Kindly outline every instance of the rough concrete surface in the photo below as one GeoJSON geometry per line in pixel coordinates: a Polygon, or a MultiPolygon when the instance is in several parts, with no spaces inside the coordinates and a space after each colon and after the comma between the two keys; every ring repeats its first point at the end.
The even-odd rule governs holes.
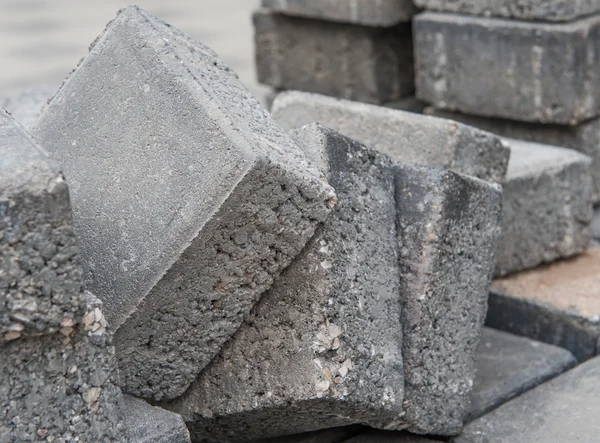
{"type": "Polygon", "coordinates": [[[140,399],[129,396],[125,396],[121,413],[124,418],[127,430],[128,440],[133,443],[187,443],[191,442],[189,432],[181,416],[158,407],[153,406],[140,399]]]}
{"type": "Polygon", "coordinates": [[[414,33],[417,97],[438,107],[477,115],[535,122],[575,125],[600,114],[600,71],[597,67],[600,56],[600,14],[564,24],[552,24],[427,12],[414,17],[414,33]]]}
{"type": "Polygon", "coordinates": [[[53,94],[57,91],[55,87],[47,85],[38,85],[0,98],[0,107],[6,110],[11,114],[13,118],[26,128],[30,127],[35,121],[39,115],[42,108],[53,94]]]}
{"type": "Polygon", "coordinates": [[[170,409],[182,415],[190,428],[193,442],[232,442],[271,437],[360,423],[380,428],[392,427],[400,417],[403,407],[402,330],[400,310],[398,263],[395,226],[394,181],[391,162],[387,157],[319,125],[310,125],[299,130],[296,135],[304,144],[308,156],[320,167],[336,190],[338,202],[332,215],[296,259],[255,307],[243,326],[182,398],[166,405],[170,409]]]}
{"type": "Polygon", "coordinates": [[[481,339],[477,353],[477,370],[471,400],[470,410],[467,421],[471,421],[494,409],[521,394],[575,366],[578,362],[571,353],[564,349],[490,328],[483,328],[481,339]]]}
{"type": "Polygon", "coordinates": [[[412,95],[414,91],[414,76],[411,25],[406,23],[387,28],[376,28],[344,23],[327,22],[278,14],[262,9],[254,14],[257,74],[259,82],[277,89],[296,89],[371,103],[384,103],[412,95]]]}
{"type": "Polygon", "coordinates": [[[571,257],[584,251],[589,245],[592,237],[591,224],[593,214],[591,193],[590,158],[572,150],[516,140],[507,140],[512,150],[504,187],[504,209],[502,235],[498,249],[496,275],[501,276],[533,268],[541,264],[550,263],[558,259],[571,257]]]}
{"type": "Polygon", "coordinates": [[[180,396],[242,322],[242,318],[313,234],[318,222],[325,219],[334,201],[333,191],[308,164],[298,148],[238,80],[235,74],[209,49],[134,6],[123,10],[91,47],[91,51],[57,93],[33,127],[34,136],[61,163],[72,192],[75,231],[81,247],[87,286],[106,303],[107,317],[116,330],[115,338],[122,385],[127,392],[146,398],[165,399],[180,396]]]}
{"type": "Polygon", "coordinates": [[[500,186],[451,172],[413,164],[396,165],[396,197],[401,287],[405,392],[405,413],[400,427],[419,434],[456,435],[460,430],[467,412],[475,371],[475,355],[487,307],[488,288],[493,273],[497,243],[500,233],[502,194],[500,186]]]}
{"type": "Polygon", "coordinates": [[[414,14],[418,11],[411,0],[262,0],[262,6],[276,12],[288,15],[318,19],[327,21],[344,22],[367,26],[388,27],[403,22],[409,22],[414,14]]]}
{"type": "Polygon", "coordinates": [[[600,422],[597,417],[600,406],[600,358],[595,358],[515,399],[467,426],[463,434],[455,439],[454,443],[515,443],[535,443],[596,442],[600,433],[600,422]]]}
{"type": "Polygon", "coordinates": [[[326,429],[305,433],[267,439],[263,439],[253,440],[252,443],[341,443],[364,431],[365,427],[358,425],[351,425],[353,426],[348,426],[326,429]]]}
{"type": "Polygon", "coordinates": [[[434,440],[404,432],[373,430],[369,430],[344,442],[345,443],[435,443],[434,440]]]}
{"type": "Polygon", "coordinates": [[[294,91],[289,91],[279,94],[273,103],[272,114],[276,121],[286,128],[291,129],[314,122],[318,122],[385,154],[396,161],[421,163],[470,175],[486,180],[501,183],[505,176],[510,151],[498,137],[480,130],[454,122],[383,107],[336,99],[321,95],[294,91]]]}

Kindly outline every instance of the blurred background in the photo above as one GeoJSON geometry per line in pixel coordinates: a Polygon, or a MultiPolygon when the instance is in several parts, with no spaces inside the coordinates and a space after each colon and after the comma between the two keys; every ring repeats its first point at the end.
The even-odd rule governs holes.
{"type": "Polygon", "coordinates": [[[238,74],[247,87],[261,99],[268,89],[258,85],[255,74],[253,32],[250,12],[259,6],[260,0],[61,0],[0,0],[0,96],[40,84],[59,85],[66,76],[87,53],[89,45],[103,30],[106,24],[115,17],[118,10],[131,4],[136,4],[199,40],[217,52],[238,74]]]}

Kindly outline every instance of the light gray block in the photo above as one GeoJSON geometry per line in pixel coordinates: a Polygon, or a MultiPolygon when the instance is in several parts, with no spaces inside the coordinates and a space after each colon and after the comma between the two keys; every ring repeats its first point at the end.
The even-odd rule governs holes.
{"type": "Polygon", "coordinates": [[[600,433],[600,422],[597,418],[600,407],[600,358],[596,358],[556,378],[517,398],[467,426],[463,434],[455,439],[454,443],[479,443],[483,442],[506,443],[533,443],[596,442],[600,433]]]}
{"type": "Polygon", "coordinates": [[[290,129],[314,122],[318,122],[389,156],[395,161],[420,163],[454,171],[490,181],[501,183],[504,178],[508,162],[509,150],[498,137],[459,123],[372,105],[331,98],[321,95],[291,91],[279,94],[273,103],[272,116],[284,127],[290,129]]]}
{"type": "Polygon", "coordinates": [[[55,93],[57,88],[49,85],[41,85],[16,92],[0,98],[0,107],[8,111],[13,117],[16,120],[25,127],[28,128],[33,124],[39,115],[43,107],[47,102],[51,96],[55,93]]]}
{"type": "Polygon", "coordinates": [[[383,103],[414,95],[414,77],[411,23],[405,23],[388,28],[376,28],[342,23],[326,22],[277,14],[264,10],[259,10],[254,15],[257,73],[259,82],[280,90],[296,89],[371,103],[383,103]]]}
{"type": "Polygon", "coordinates": [[[561,125],[554,125],[520,122],[512,120],[479,117],[460,113],[441,110],[434,107],[427,107],[424,112],[429,115],[455,120],[488,131],[507,137],[574,149],[590,157],[592,161],[591,171],[593,186],[593,202],[600,202],[600,118],[592,119],[575,126],[561,125]]]}
{"type": "Polygon", "coordinates": [[[471,400],[470,412],[467,421],[471,421],[498,407],[504,403],[560,374],[576,365],[577,361],[569,351],[537,341],[489,328],[483,328],[481,340],[477,353],[477,370],[471,400]]]}
{"type": "Polygon", "coordinates": [[[365,26],[388,27],[403,22],[409,22],[417,10],[411,0],[262,0],[262,6],[276,12],[292,16],[312,18],[328,21],[352,23],[365,26]]]}
{"type": "Polygon", "coordinates": [[[428,10],[440,11],[472,15],[503,17],[532,21],[548,21],[555,22],[569,21],[579,17],[592,14],[600,11],[600,4],[595,0],[474,0],[414,0],[415,5],[428,10]]]}
{"type": "Polygon", "coordinates": [[[269,115],[240,82],[235,74],[209,49],[136,7],[124,9],[92,46],[91,51],[62,86],[33,127],[34,135],[62,165],[72,191],[75,230],[82,252],[87,286],[105,302],[108,318],[114,329],[122,385],[126,391],[143,398],[164,399],[179,397],[237,329],[251,306],[310,239],[318,223],[325,219],[335,198],[332,190],[310,166],[286,132],[273,123],[269,115]]]}
{"type": "Polygon", "coordinates": [[[511,148],[511,156],[504,186],[504,209],[502,235],[498,249],[496,275],[501,276],[533,268],[539,265],[579,254],[588,247],[592,238],[591,230],[592,210],[590,167],[590,158],[572,150],[516,140],[508,140],[511,148]]]}
{"type": "Polygon", "coordinates": [[[336,190],[338,202],[333,214],[296,259],[255,307],[243,326],[182,397],[165,406],[185,417],[194,442],[234,442],[259,438],[268,438],[363,422],[375,427],[393,426],[402,414],[404,384],[402,362],[402,332],[395,222],[394,187],[391,161],[386,157],[319,125],[310,125],[296,132],[298,139],[304,141],[307,153],[323,170],[336,190]]]}
{"type": "Polygon", "coordinates": [[[502,211],[502,194],[500,186],[451,172],[413,164],[402,164],[396,167],[396,203],[398,211],[399,264],[400,262],[405,392],[405,413],[397,429],[405,428],[418,434],[455,435],[460,431],[469,406],[469,399],[475,375],[475,354],[487,307],[488,288],[493,272],[502,211]]]}
{"type": "Polygon", "coordinates": [[[158,407],[153,406],[140,399],[129,396],[125,396],[122,414],[124,418],[127,430],[128,441],[132,443],[187,443],[191,442],[189,432],[181,416],[158,407]]]}
{"type": "Polygon", "coordinates": [[[84,307],[82,292],[82,271],[77,253],[76,239],[73,233],[69,191],[58,164],[48,158],[46,153],[36,145],[24,128],[6,113],[0,109],[0,344],[17,338],[58,332],[62,327],[73,327],[82,315],[84,307]]]}
{"type": "Polygon", "coordinates": [[[344,442],[345,443],[435,443],[433,440],[403,432],[399,432],[375,430],[369,430],[359,435],[344,442]]]}
{"type": "Polygon", "coordinates": [[[477,115],[525,121],[574,125],[600,115],[600,72],[597,68],[600,57],[600,14],[565,24],[551,24],[426,12],[416,16],[414,22],[415,56],[417,97],[438,107],[477,115]]]}

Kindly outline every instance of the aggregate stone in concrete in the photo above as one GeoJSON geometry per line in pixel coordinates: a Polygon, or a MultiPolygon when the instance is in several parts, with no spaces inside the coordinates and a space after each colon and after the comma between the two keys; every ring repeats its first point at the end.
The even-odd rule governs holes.
{"type": "Polygon", "coordinates": [[[387,28],[377,28],[344,23],[326,22],[318,20],[281,15],[262,9],[254,14],[257,73],[259,82],[280,90],[296,89],[371,103],[384,103],[412,95],[414,91],[414,75],[411,24],[404,23],[387,28]]]}
{"type": "Polygon", "coordinates": [[[428,10],[440,11],[472,15],[514,18],[520,20],[556,22],[569,21],[579,17],[592,14],[600,11],[600,4],[595,0],[474,0],[414,0],[415,5],[428,10]]]}
{"type": "Polygon", "coordinates": [[[129,396],[125,396],[123,405],[122,416],[124,417],[127,430],[128,440],[133,443],[187,443],[191,442],[189,432],[181,416],[158,407],[153,406],[140,399],[129,396]]]}
{"type": "Polygon", "coordinates": [[[360,423],[380,428],[393,427],[401,417],[403,406],[402,332],[392,163],[387,157],[319,125],[309,125],[296,132],[297,139],[304,141],[308,155],[324,172],[336,190],[338,201],[333,214],[296,259],[255,307],[243,326],[182,397],[166,406],[184,417],[195,442],[234,442],[259,438],[268,438],[360,423]]]}
{"type": "Polygon", "coordinates": [[[25,127],[28,128],[33,124],[39,115],[43,107],[52,95],[56,92],[56,88],[48,85],[40,85],[34,87],[28,88],[0,98],[0,107],[8,111],[14,118],[25,127]]]}
{"type": "Polygon", "coordinates": [[[0,343],[28,336],[54,333],[65,327],[73,327],[83,313],[84,303],[82,292],[82,270],[78,259],[76,241],[72,228],[72,219],[68,188],[57,163],[50,159],[42,149],[36,145],[25,129],[5,112],[0,109],[0,343]]]}
{"type": "Polygon", "coordinates": [[[451,170],[501,184],[505,176],[510,151],[498,137],[483,131],[455,122],[378,106],[332,98],[321,95],[294,91],[279,94],[273,103],[272,112],[273,116],[280,124],[289,129],[293,129],[312,122],[318,122],[385,154],[400,162],[414,162],[451,170]]]}
{"type": "Polygon", "coordinates": [[[434,107],[427,107],[424,112],[429,115],[455,120],[470,125],[507,137],[574,149],[590,157],[592,161],[591,168],[593,187],[593,202],[600,202],[600,119],[594,119],[583,122],[576,126],[529,123],[503,119],[479,117],[465,114],[438,109],[434,107]]]}
{"type": "Polygon", "coordinates": [[[143,398],[164,399],[180,396],[236,330],[250,307],[311,238],[318,223],[326,218],[335,199],[332,190],[310,166],[286,132],[273,123],[268,113],[211,50],[137,7],[123,9],[92,46],[91,51],[62,86],[33,127],[34,135],[62,165],[72,192],[75,231],[78,236],[88,287],[105,302],[107,316],[114,330],[122,385],[126,391],[143,398]]]}
{"type": "Polygon", "coordinates": [[[567,350],[523,337],[518,336],[490,328],[483,328],[481,340],[477,353],[477,370],[471,400],[470,410],[467,421],[477,418],[517,396],[575,366],[577,362],[573,355],[567,350]]]}
{"type": "Polygon", "coordinates": [[[399,263],[400,263],[405,391],[405,413],[398,429],[405,428],[418,434],[455,435],[460,431],[467,412],[475,373],[475,356],[481,329],[485,318],[489,284],[493,273],[502,212],[502,193],[499,185],[447,171],[414,164],[401,164],[396,167],[396,197],[398,212],[399,263]]]}
{"type": "Polygon", "coordinates": [[[485,442],[502,443],[533,443],[596,442],[600,433],[600,421],[597,414],[600,409],[600,358],[595,358],[515,399],[492,412],[469,424],[461,435],[454,440],[455,443],[481,443],[485,442]]]}
{"type": "Polygon", "coordinates": [[[427,438],[403,432],[375,430],[369,430],[357,436],[345,441],[344,443],[435,443],[435,441],[427,438]]]}
{"type": "Polygon", "coordinates": [[[575,124],[600,115],[600,71],[597,66],[600,55],[600,14],[564,24],[552,24],[427,12],[416,16],[414,22],[415,55],[417,96],[438,107],[477,115],[543,123],[575,124]]]}
{"type": "Polygon", "coordinates": [[[550,263],[558,259],[571,257],[584,251],[589,245],[592,237],[591,224],[593,214],[591,193],[590,158],[572,150],[516,140],[508,140],[511,150],[511,155],[504,187],[504,207],[502,236],[498,250],[496,276],[502,276],[532,268],[544,263],[550,263]]]}
{"type": "Polygon", "coordinates": [[[495,280],[492,285],[489,301],[489,308],[486,325],[568,349],[580,362],[596,355],[599,350],[597,346],[600,335],[600,248],[590,248],[578,257],[505,278],[495,280]]]}
{"type": "Polygon", "coordinates": [[[352,23],[367,26],[388,27],[403,22],[409,22],[417,10],[411,0],[262,0],[262,6],[276,12],[292,16],[313,18],[328,21],[352,23]]]}

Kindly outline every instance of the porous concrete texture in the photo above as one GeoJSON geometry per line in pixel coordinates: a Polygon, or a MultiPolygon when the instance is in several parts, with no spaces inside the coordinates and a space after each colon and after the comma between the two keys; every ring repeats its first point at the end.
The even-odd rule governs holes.
{"type": "Polygon", "coordinates": [[[128,441],[134,443],[187,443],[191,442],[189,432],[181,416],[158,407],[153,406],[140,399],[129,396],[125,396],[121,413],[124,418],[127,431],[128,441]]]}
{"type": "Polygon", "coordinates": [[[428,10],[492,17],[503,17],[531,21],[563,22],[572,20],[582,16],[589,15],[600,11],[600,4],[595,0],[473,0],[414,0],[415,5],[428,10]]]}
{"type": "Polygon", "coordinates": [[[600,406],[600,358],[595,358],[515,399],[492,412],[468,425],[462,435],[455,439],[453,443],[480,443],[484,442],[505,443],[534,443],[595,442],[600,434],[600,422],[597,417],[600,406]]]}
{"type": "Polygon", "coordinates": [[[400,164],[395,168],[397,217],[402,311],[404,376],[405,382],[405,413],[398,429],[405,428],[418,434],[455,435],[461,430],[468,408],[475,371],[475,355],[487,307],[488,288],[493,273],[502,212],[502,191],[499,185],[447,171],[414,164],[400,164]]]}
{"type": "Polygon", "coordinates": [[[344,443],[435,443],[434,440],[404,432],[385,431],[377,430],[369,430],[355,437],[345,441],[344,443]]]}
{"type": "Polygon", "coordinates": [[[600,71],[597,67],[600,56],[600,14],[564,24],[552,24],[427,12],[414,17],[414,33],[417,97],[438,107],[483,116],[508,118],[513,120],[574,125],[600,114],[600,71]]]}
{"type": "Polygon", "coordinates": [[[82,291],[82,272],[77,253],[76,239],[73,233],[69,191],[58,164],[48,158],[47,154],[36,145],[25,129],[5,112],[0,109],[0,344],[23,337],[54,333],[65,327],[73,327],[82,315],[85,306],[82,291]]]}
{"type": "Polygon", "coordinates": [[[573,259],[561,261],[530,271],[517,274],[511,277],[495,280],[492,284],[489,302],[489,308],[486,325],[568,349],[581,362],[596,355],[600,349],[597,348],[600,329],[600,248],[590,248],[583,254],[573,259]]]}
{"type": "Polygon", "coordinates": [[[414,14],[418,11],[411,0],[262,0],[262,6],[272,11],[292,16],[305,17],[328,21],[352,23],[365,26],[387,27],[404,22],[409,22],[414,14]]]}
{"type": "Polygon", "coordinates": [[[60,332],[36,337],[23,338],[0,345],[0,418],[0,442],[5,443],[32,441],[88,442],[119,443],[126,440],[121,415],[120,406],[123,400],[121,391],[115,384],[117,380],[116,361],[110,333],[106,330],[107,324],[102,314],[100,302],[88,293],[84,306],[84,315],[79,324],[73,327],[64,327],[60,332]]]}
{"type": "Polygon", "coordinates": [[[6,110],[11,114],[13,118],[26,128],[30,127],[35,121],[39,115],[41,110],[48,100],[56,91],[55,87],[47,85],[40,85],[0,97],[0,107],[6,110]]]}
{"type": "Polygon", "coordinates": [[[578,362],[571,353],[564,349],[533,340],[486,327],[482,329],[481,339],[477,353],[477,370],[471,400],[470,411],[466,421],[470,422],[521,394],[575,366],[578,362]]]}
{"type": "Polygon", "coordinates": [[[258,438],[267,438],[359,423],[381,428],[394,426],[401,416],[403,407],[402,328],[395,221],[393,164],[387,157],[319,125],[308,125],[295,134],[303,142],[308,156],[320,167],[336,190],[338,202],[332,215],[295,260],[257,304],[243,326],[182,397],[166,406],[184,417],[195,442],[234,442],[258,438]]]}
{"type": "Polygon", "coordinates": [[[371,103],[384,103],[412,95],[414,91],[414,77],[411,23],[404,23],[387,28],[376,28],[344,23],[327,22],[278,14],[263,9],[254,13],[256,60],[258,81],[273,88],[285,90],[296,89],[371,103]]]}
{"type": "Polygon", "coordinates": [[[498,249],[496,275],[502,276],[528,269],[563,258],[571,257],[584,251],[589,245],[592,238],[591,223],[593,214],[591,193],[590,158],[572,150],[512,139],[507,140],[512,150],[504,187],[504,207],[502,236],[498,249]]]}
{"type": "Polygon", "coordinates": [[[455,122],[367,104],[331,98],[322,95],[293,91],[288,91],[278,95],[273,103],[272,114],[276,121],[286,128],[291,129],[314,122],[318,122],[385,154],[400,162],[414,162],[451,170],[501,184],[506,173],[510,151],[498,137],[480,130],[455,122]]]}
{"type": "Polygon", "coordinates": [[[107,316],[114,330],[122,387],[136,396],[158,400],[180,396],[241,324],[243,316],[312,236],[319,222],[325,220],[335,199],[332,190],[310,166],[286,132],[271,121],[270,116],[241,84],[234,73],[209,49],[136,7],[124,9],[92,46],[90,53],[62,86],[33,127],[34,136],[61,163],[72,192],[75,231],[78,236],[88,287],[105,302],[107,316]]]}
{"type": "Polygon", "coordinates": [[[600,202],[600,119],[594,119],[583,122],[575,126],[541,124],[494,118],[486,118],[438,109],[430,106],[423,110],[425,114],[454,120],[494,133],[511,138],[574,149],[590,157],[592,161],[591,168],[593,187],[593,202],[600,202]]]}

